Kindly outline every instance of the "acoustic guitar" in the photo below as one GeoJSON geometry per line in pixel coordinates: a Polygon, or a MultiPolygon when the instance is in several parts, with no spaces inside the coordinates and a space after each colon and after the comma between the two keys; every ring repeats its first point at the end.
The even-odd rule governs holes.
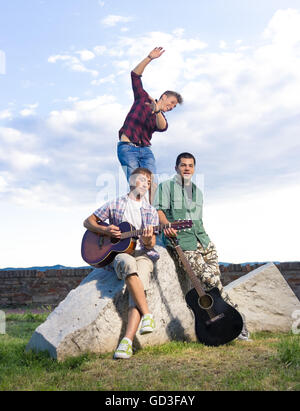
{"type": "MultiPolygon", "coordinates": [[[[141,234],[142,236],[143,229],[137,230],[128,222],[123,222],[118,225],[121,232],[121,238],[115,238],[98,234],[88,230],[85,233],[82,240],[81,249],[81,253],[83,260],[93,267],[103,267],[111,263],[117,254],[122,253],[133,253],[136,246],[136,240],[141,234]]],[[[191,228],[193,224],[192,220],[182,220],[164,225],[163,224],[153,227],[154,232],[160,232],[166,228],[172,228],[178,230],[182,230],[191,228]]],[[[98,222],[99,225],[107,226],[109,225],[103,222],[98,222]]]]}
{"type": "Polygon", "coordinates": [[[185,296],[188,307],[192,310],[195,318],[195,330],[198,341],[208,346],[217,346],[225,344],[235,339],[241,333],[243,326],[243,319],[239,312],[233,307],[224,301],[220,293],[219,289],[215,287],[205,292],[201,285],[200,281],[197,277],[192,268],[180,246],[176,237],[174,238],[168,237],[173,243],[181,261],[194,286],[185,296]]]}

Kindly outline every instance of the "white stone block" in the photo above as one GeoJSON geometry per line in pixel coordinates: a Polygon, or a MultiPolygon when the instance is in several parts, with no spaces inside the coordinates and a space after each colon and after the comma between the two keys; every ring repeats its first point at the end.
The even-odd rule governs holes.
{"type": "Polygon", "coordinates": [[[249,331],[280,331],[287,332],[292,330],[293,319],[292,316],[293,312],[300,309],[300,302],[274,263],[268,263],[252,271],[227,285],[225,289],[233,301],[238,304],[240,311],[244,313],[249,331]]]}

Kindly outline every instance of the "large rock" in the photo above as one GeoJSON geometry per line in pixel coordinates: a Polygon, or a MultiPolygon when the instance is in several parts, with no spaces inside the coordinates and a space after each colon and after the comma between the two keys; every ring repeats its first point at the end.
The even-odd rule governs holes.
{"type": "Polygon", "coordinates": [[[300,310],[300,302],[276,266],[272,263],[268,263],[245,275],[227,285],[225,289],[234,302],[238,304],[240,311],[246,315],[248,331],[280,331],[287,332],[292,330],[293,319],[292,315],[295,310],[300,310]]]}
{"type": "MultiPolygon", "coordinates": [[[[77,288],[71,291],[68,295],[49,316],[46,321],[37,328],[27,346],[27,350],[48,351],[52,357],[62,361],[66,357],[79,355],[85,352],[105,353],[113,351],[124,334],[127,322],[128,302],[128,292],[122,281],[118,280],[112,269],[108,267],[104,269],[95,269],[85,278],[77,288]]],[[[177,275],[174,263],[164,247],[157,246],[160,256],[153,274],[147,294],[148,305],[155,318],[156,326],[155,333],[141,336],[137,333],[134,343],[135,348],[142,347],[148,344],[155,345],[176,339],[189,341],[196,340],[193,315],[186,305],[184,296],[188,289],[188,281],[185,275],[177,275]]]]}
{"type": "MultiPolygon", "coordinates": [[[[128,292],[122,281],[118,280],[111,268],[93,270],[76,289],[72,290],[68,295],[49,316],[46,321],[37,328],[27,346],[27,350],[48,351],[52,357],[62,360],[70,356],[76,356],[86,352],[102,353],[114,351],[124,333],[127,322],[128,300],[128,292]]],[[[164,247],[157,246],[160,256],[151,280],[147,296],[149,307],[155,318],[156,324],[156,330],[151,334],[141,336],[137,333],[134,343],[135,348],[151,345],[161,344],[173,340],[197,341],[194,329],[194,318],[192,312],[187,308],[184,297],[189,288],[189,281],[186,275],[176,272],[174,263],[164,247]]],[[[227,290],[231,296],[239,305],[246,316],[250,330],[291,330],[291,314],[293,310],[299,309],[299,302],[275,266],[269,264],[256,270],[227,286],[227,290]]]]}

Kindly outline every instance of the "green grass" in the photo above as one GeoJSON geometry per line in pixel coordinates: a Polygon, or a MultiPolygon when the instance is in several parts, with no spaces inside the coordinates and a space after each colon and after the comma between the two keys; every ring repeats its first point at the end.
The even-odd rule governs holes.
{"type": "Polygon", "coordinates": [[[236,341],[221,347],[207,347],[197,343],[174,342],[137,351],[130,360],[112,360],[112,353],[100,355],[87,354],[61,362],[52,359],[45,353],[25,353],[25,348],[32,334],[38,325],[45,320],[47,314],[7,314],[6,335],[0,335],[0,390],[35,390],[68,390],[143,391],[152,390],[156,391],[231,390],[253,390],[300,391],[300,354],[299,335],[274,333],[257,333],[252,336],[253,342],[236,341]]]}

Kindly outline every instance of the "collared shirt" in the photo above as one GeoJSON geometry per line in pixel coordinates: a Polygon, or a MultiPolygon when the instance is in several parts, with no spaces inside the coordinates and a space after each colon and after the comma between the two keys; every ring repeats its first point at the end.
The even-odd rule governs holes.
{"type": "MultiPolygon", "coordinates": [[[[109,219],[109,224],[118,225],[122,222],[128,199],[128,195],[125,195],[114,200],[106,203],[95,211],[94,214],[100,220],[104,222],[109,219]]],[[[159,220],[158,215],[156,209],[152,206],[143,198],[142,201],[141,213],[142,223],[142,228],[146,227],[150,225],[155,226],[159,226],[159,220]]],[[[141,241],[141,247],[145,252],[149,258],[155,261],[159,259],[159,255],[157,251],[153,248],[148,250],[141,241]]]]}
{"type": "Polygon", "coordinates": [[[128,114],[122,127],[119,131],[119,140],[122,134],[125,134],[131,142],[139,146],[149,146],[151,145],[150,141],[152,137],[153,132],[157,131],[160,132],[167,131],[168,125],[165,115],[166,127],[163,129],[159,129],[156,124],[156,115],[152,113],[151,104],[151,100],[147,92],[143,88],[141,79],[141,75],[138,75],[132,71],[131,73],[132,85],[134,96],[134,102],[128,114]],[[144,104],[149,102],[150,104],[144,104]]]}
{"type": "MultiPolygon", "coordinates": [[[[189,193],[188,187],[183,186],[177,174],[173,179],[168,180],[160,184],[156,192],[155,205],[156,208],[164,212],[168,221],[173,222],[179,220],[184,220],[188,219],[193,221],[193,226],[189,229],[185,231],[178,231],[177,236],[180,245],[184,251],[193,251],[197,249],[197,242],[201,243],[205,250],[210,241],[209,237],[204,229],[202,217],[203,205],[203,196],[201,191],[193,182],[189,193]]],[[[170,241],[164,237],[164,241],[166,245],[173,247],[170,241]]]]}

